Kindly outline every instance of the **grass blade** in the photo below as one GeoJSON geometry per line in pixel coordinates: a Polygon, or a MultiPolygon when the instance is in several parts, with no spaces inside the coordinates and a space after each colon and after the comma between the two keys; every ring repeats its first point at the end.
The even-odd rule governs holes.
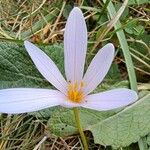
{"type": "MultiPolygon", "coordinates": [[[[132,89],[136,91],[137,91],[137,84],[136,77],[133,64],[132,60],[128,46],[127,39],[126,41],[125,35],[123,31],[124,30],[120,30],[116,33],[121,46],[122,50],[125,60],[128,73],[129,77],[130,84],[131,88],[132,89]]],[[[110,0],[110,2],[107,8],[110,16],[112,18],[116,15],[116,11],[114,6],[112,2],[110,0]]],[[[116,29],[121,28],[121,23],[118,21],[114,26],[115,30],[118,30],[116,29]]],[[[103,0],[103,2],[106,2],[106,0],[103,0]]]]}

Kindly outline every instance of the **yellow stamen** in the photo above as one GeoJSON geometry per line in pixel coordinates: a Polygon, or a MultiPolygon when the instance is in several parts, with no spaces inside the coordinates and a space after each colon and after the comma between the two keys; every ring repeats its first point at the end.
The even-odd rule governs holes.
{"type": "Polygon", "coordinates": [[[81,103],[82,102],[84,97],[83,88],[85,86],[84,82],[79,82],[81,83],[75,82],[73,83],[69,83],[68,88],[67,96],[68,100],[69,100],[75,103],[81,103]]]}

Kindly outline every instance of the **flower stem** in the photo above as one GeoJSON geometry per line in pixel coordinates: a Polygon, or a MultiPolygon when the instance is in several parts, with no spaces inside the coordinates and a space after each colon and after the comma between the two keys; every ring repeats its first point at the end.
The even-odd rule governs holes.
{"type": "Polygon", "coordinates": [[[83,131],[83,129],[80,122],[79,112],[77,108],[73,108],[73,110],[75,118],[76,124],[80,134],[81,138],[84,148],[84,150],[88,150],[88,146],[85,135],[83,131]]]}

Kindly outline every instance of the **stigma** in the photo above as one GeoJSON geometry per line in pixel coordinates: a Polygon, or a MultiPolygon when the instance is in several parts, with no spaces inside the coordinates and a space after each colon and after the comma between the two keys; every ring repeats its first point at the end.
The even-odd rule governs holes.
{"type": "Polygon", "coordinates": [[[81,103],[83,101],[84,97],[83,87],[85,86],[84,82],[75,82],[73,83],[69,82],[68,85],[67,97],[69,101],[76,103],[81,103]]]}

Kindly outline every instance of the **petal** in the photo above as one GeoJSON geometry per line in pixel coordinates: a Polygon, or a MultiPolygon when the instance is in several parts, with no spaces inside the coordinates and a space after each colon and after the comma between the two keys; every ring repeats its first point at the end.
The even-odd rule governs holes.
{"type": "Polygon", "coordinates": [[[64,93],[66,93],[67,83],[57,67],[51,59],[41,50],[33,44],[27,41],[24,42],[25,47],[31,58],[34,63],[39,71],[45,78],[46,79],[54,86],[59,90],[64,93]]]}
{"type": "Polygon", "coordinates": [[[67,100],[63,101],[64,102],[60,105],[67,108],[81,107],[81,103],[74,103],[66,99],[67,100]]]}
{"type": "Polygon", "coordinates": [[[71,82],[77,81],[75,82],[80,82],[83,76],[84,66],[86,53],[87,47],[87,30],[86,25],[83,14],[79,8],[75,7],[71,12],[68,18],[65,29],[64,38],[64,46],[65,64],[65,70],[66,76],[68,81],[73,81],[71,82]]]}
{"type": "Polygon", "coordinates": [[[82,104],[82,107],[88,108],[100,111],[109,110],[125,106],[132,103],[138,99],[137,93],[134,91],[129,89],[121,88],[120,89],[116,89],[104,92],[98,93],[99,94],[94,94],[87,96],[85,102],[86,100],[86,102],[82,104]]]}
{"type": "Polygon", "coordinates": [[[14,88],[10,89],[6,89],[0,90],[0,112],[3,113],[11,113],[13,114],[22,113],[36,111],[46,108],[54,106],[61,105],[63,102],[65,98],[65,95],[64,95],[60,92],[56,90],[42,89],[24,88],[14,88]]]}
{"type": "Polygon", "coordinates": [[[113,44],[109,43],[110,44],[105,45],[96,55],[93,59],[90,65],[87,70],[83,79],[83,83],[84,82],[86,86],[85,87],[84,92],[87,94],[94,90],[102,81],[107,73],[110,67],[114,57],[114,48],[113,44]]]}

